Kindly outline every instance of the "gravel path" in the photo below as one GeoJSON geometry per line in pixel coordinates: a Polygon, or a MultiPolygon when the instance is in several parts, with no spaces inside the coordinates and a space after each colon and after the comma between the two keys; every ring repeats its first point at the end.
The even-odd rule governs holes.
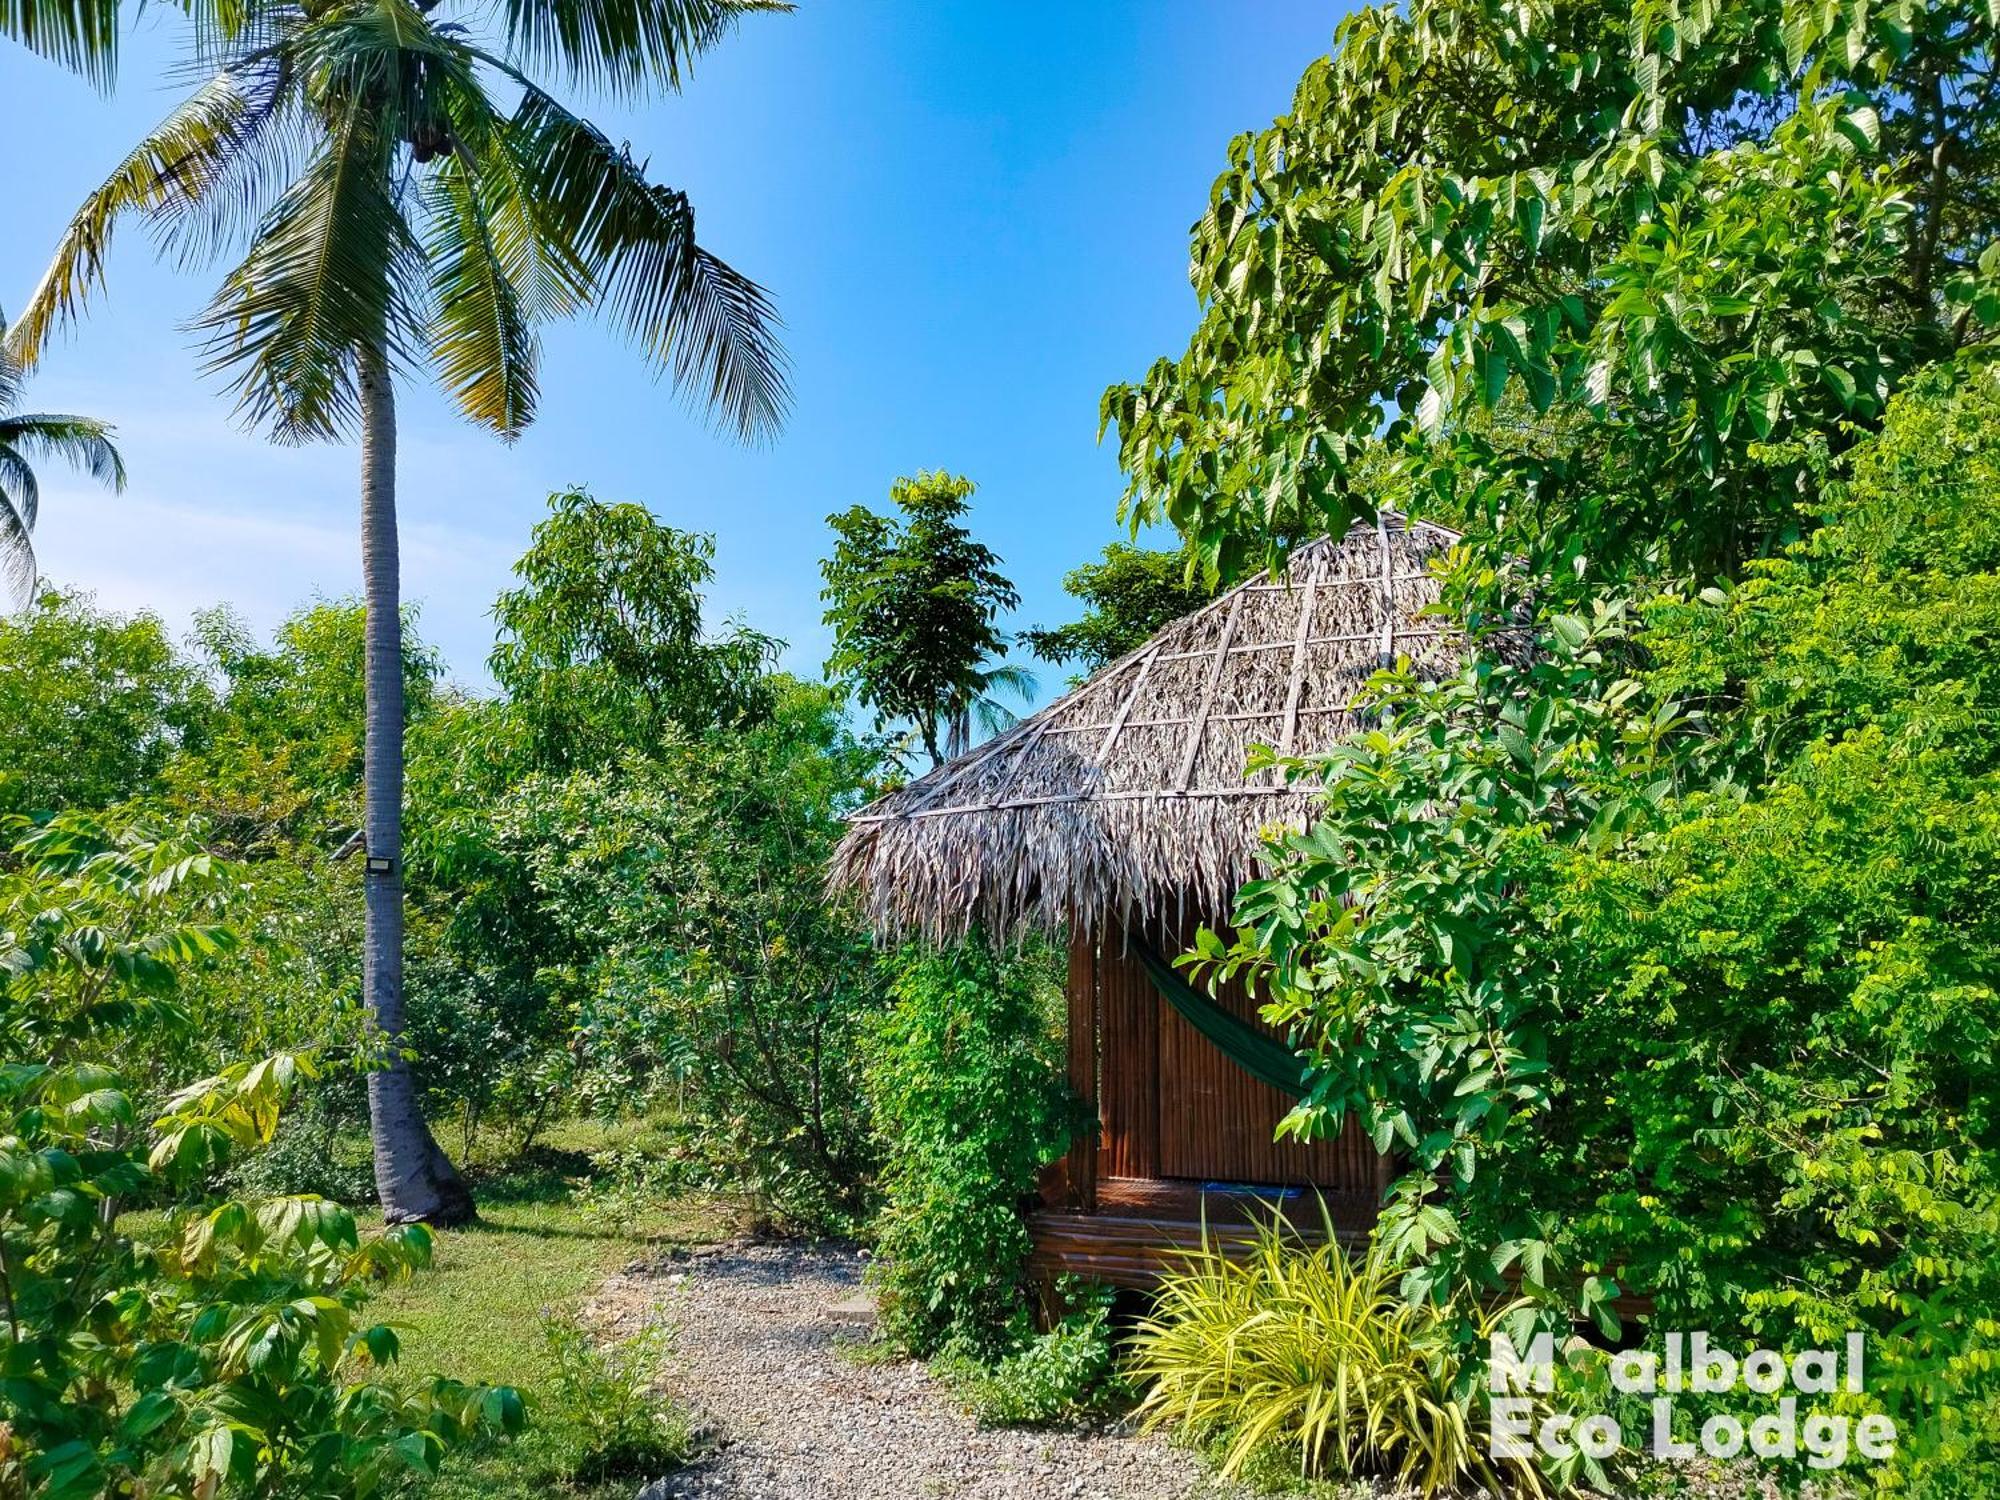
{"type": "Polygon", "coordinates": [[[707,1459],[646,1490],[646,1500],[959,1500],[1043,1500],[1218,1500],[1241,1492],[1210,1479],[1196,1459],[1158,1438],[1106,1433],[1077,1434],[978,1429],[922,1369],[910,1363],[858,1366],[835,1349],[836,1337],[858,1332],[853,1316],[838,1309],[859,1293],[862,1261],[848,1250],[748,1242],[722,1246],[627,1270],[607,1280],[593,1302],[593,1320],[611,1334],[631,1333],[650,1318],[663,1318],[679,1331],[665,1386],[714,1427],[719,1446],[707,1459]]]}

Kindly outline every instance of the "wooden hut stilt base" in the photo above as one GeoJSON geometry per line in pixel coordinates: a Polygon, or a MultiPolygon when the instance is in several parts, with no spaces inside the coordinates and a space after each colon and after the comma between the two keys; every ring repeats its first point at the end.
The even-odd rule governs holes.
{"type": "Polygon", "coordinates": [[[1374,1193],[1296,1191],[1283,1196],[1253,1190],[1206,1188],[1201,1184],[1152,1179],[1111,1178],[1101,1180],[1091,1210],[1044,1206],[1027,1217],[1033,1244],[1028,1271],[1037,1282],[1050,1283],[1068,1274],[1111,1285],[1150,1291],[1165,1272],[1185,1265],[1188,1255],[1207,1245],[1227,1253],[1247,1250],[1255,1241],[1256,1226],[1277,1211],[1305,1244],[1323,1243],[1329,1218],[1337,1238],[1357,1245],[1364,1242],[1378,1212],[1374,1193]]]}

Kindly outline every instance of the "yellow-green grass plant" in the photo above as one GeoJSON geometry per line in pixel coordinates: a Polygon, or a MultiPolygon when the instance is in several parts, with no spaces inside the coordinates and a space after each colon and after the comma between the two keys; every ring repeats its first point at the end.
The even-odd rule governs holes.
{"type": "MultiPolygon", "coordinates": [[[[1196,1440],[1219,1443],[1224,1476],[1238,1475],[1252,1459],[1276,1450],[1295,1454],[1303,1477],[1385,1476],[1428,1497],[1475,1485],[1502,1494],[1545,1496],[1551,1483],[1532,1462],[1493,1457],[1483,1399],[1470,1380],[1460,1387],[1465,1357],[1443,1336],[1454,1311],[1404,1302],[1397,1287],[1402,1268],[1377,1243],[1356,1251],[1333,1239],[1308,1245],[1275,1213],[1250,1244],[1229,1255],[1205,1232],[1203,1246],[1163,1280],[1154,1310],[1136,1327],[1129,1370],[1146,1387],[1140,1410],[1149,1428],[1177,1422],[1196,1440]]],[[[1513,1308],[1499,1307],[1475,1314],[1482,1334],[1513,1308]]]]}

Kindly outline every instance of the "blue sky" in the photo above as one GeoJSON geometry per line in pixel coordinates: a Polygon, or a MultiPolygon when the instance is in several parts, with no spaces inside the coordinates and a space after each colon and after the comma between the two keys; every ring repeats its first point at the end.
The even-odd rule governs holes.
{"type": "MultiPolygon", "coordinates": [[[[462,682],[483,684],[492,603],[552,488],[582,482],[603,498],[641,501],[667,522],[716,534],[719,574],[709,605],[790,641],[789,666],[815,672],[825,653],[817,563],[828,545],[824,516],[857,502],[882,506],[894,475],[945,466],[978,482],[974,524],[1022,590],[1021,626],[1070,618],[1060,576],[1116,536],[1116,454],[1095,439],[1098,395],[1183,345],[1197,312],[1185,279],[1186,236],[1233,135],[1282,113],[1304,65],[1327,50],[1340,8],[1323,0],[1100,0],[1093,4],[951,0],[801,0],[797,14],[754,19],[700,65],[684,94],[631,110],[583,99],[587,112],[694,200],[704,243],[771,287],[786,322],[796,410],[777,442],[747,450],[714,433],[611,336],[588,322],[547,331],[540,420],[511,448],[456,421],[434,392],[403,387],[400,470],[405,591],[462,682]]],[[[157,264],[139,224],[127,225],[111,261],[109,294],[41,367],[27,404],[97,414],[118,423],[133,483],[119,498],[47,470],[38,546],[43,572],[118,609],[154,609],[179,632],[193,609],[228,600],[262,629],[314,594],[341,595],[358,587],[355,454],[339,447],[271,448],[233,427],[227,401],[199,373],[179,327],[205,301],[215,274],[183,276],[157,264]]],[[[162,82],[175,28],[160,6],[128,49],[120,89],[110,100],[17,49],[0,43],[0,93],[18,143],[4,172],[8,231],[0,237],[0,308],[21,305],[76,201],[178,96],[162,82]]]]}

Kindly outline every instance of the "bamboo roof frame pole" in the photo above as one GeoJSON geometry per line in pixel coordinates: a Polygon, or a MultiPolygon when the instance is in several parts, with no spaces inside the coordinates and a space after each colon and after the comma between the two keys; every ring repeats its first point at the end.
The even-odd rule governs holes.
{"type": "Polygon", "coordinates": [[[1175,784],[1176,790],[1184,792],[1189,788],[1202,744],[1214,699],[1242,613],[1244,594],[1239,592],[1235,596],[1218,643],[1198,711],[1195,715],[1186,753],[1175,784]]]}
{"type": "Polygon", "coordinates": [[[1293,657],[1278,754],[1281,758],[1290,756],[1295,739],[1304,684],[1304,668],[1314,619],[1319,588],[1326,568],[1326,554],[1323,550],[1315,560],[1305,588],[1305,595],[1293,644],[1293,657]]]}
{"type": "Polygon", "coordinates": [[[1394,557],[1390,546],[1385,515],[1379,510],[1376,519],[1376,528],[1381,560],[1380,588],[1383,611],[1379,657],[1379,666],[1385,670],[1394,666],[1396,612],[1394,605],[1394,557]]]}
{"type": "MultiPolygon", "coordinates": [[[[953,785],[968,778],[996,756],[1011,751],[1017,752],[1015,765],[1009,771],[1009,785],[1027,753],[1055,721],[1057,709],[1071,710],[1095,696],[1114,678],[1115,668],[1123,663],[1116,664],[1065,697],[1009,727],[985,745],[974,749],[961,758],[963,762],[931,787],[921,788],[922,777],[912,788],[922,790],[918,807],[931,807],[953,785]]],[[[1159,648],[1155,645],[1138,649],[1149,651],[1147,662],[1159,648]]],[[[930,774],[935,774],[943,767],[934,767],[930,774]]]]}
{"type": "Polygon", "coordinates": [[[1140,696],[1158,654],[1156,646],[1141,662],[1133,683],[1092,755],[1090,763],[1100,766],[1105,765],[1105,759],[1115,744],[1140,696]]]}

